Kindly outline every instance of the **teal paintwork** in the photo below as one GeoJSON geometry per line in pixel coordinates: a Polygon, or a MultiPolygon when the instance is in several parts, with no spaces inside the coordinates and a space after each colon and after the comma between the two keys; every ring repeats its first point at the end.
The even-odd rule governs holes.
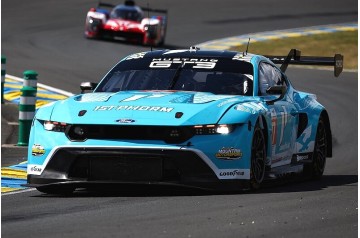
{"type": "MultiPolygon", "coordinates": [[[[267,158],[266,165],[272,168],[291,164],[292,159],[298,155],[310,155],[313,151],[319,117],[325,108],[317,102],[314,95],[302,92],[296,91],[284,75],[287,85],[286,96],[272,105],[266,102],[276,99],[279,95],[271,95],[263,96],[259,95],[259,63],[264,62],[276,67],[272,62],[263,56],[249,54],[236,60],[251,63],[253,68],[253,96],[219,95],[207,92],[172,90],[136,90],[113,92],[95,92],[73,96],[65,100],[55,102],[39,109],[36,114],[31,131],[29,143],[28,168],[28,174],[41,175],[45,170],[54,153],[62,148],[74,147],[93,148],[142,148],[165,150],[169,149],[178,150],[188,150],[197,154],[213,171],[219,180],[235,179],[246,180],[250,179],[250,169],[251,147],[254,127],[258,122],[265,133],[267,158]],[[68,124],[97,125],[146,126],[172,126],[227,125],[235,125],[235,129],[230,134],[196,135],[181,143],[167,143],[161,140],[121,139],[88,139],[84,141],[71,141],[64,132],[49,131],[45,130],[43,125],[44,121],[54,121],[68,124]],[[32,156],[32,145],[41,145],[46,152],[42,155],[32,156]],[[306,115],[307,120],[304,130],[299,134],[299,114],[306,115]],[[222,159],[223,152],[236,154],[234,159],[222,159]],[[239,175],[232,175],[231,170],[244,171],[239,175]],[[79,111],[86,111],[85,115],[79,116],[79,111]],[[181,118],[176,117],[177,113],[182,113],[181,118]]],[[[191,52],[184,50],[179,52],[163,51],[142,53],[136,57],[130,56],[122,60],[119,64],[131,60],[136,64],[137,60],[148,57],[160,57],[166,54],[166,58],[183,57],[188,57],[191,52]]],[[[210,57],[215,58],[227,57],[231,59],[240,52],[229,52],[210,57]]],[[[193,53],[194,58],[215,54],[212,52],[193,53]]]]}

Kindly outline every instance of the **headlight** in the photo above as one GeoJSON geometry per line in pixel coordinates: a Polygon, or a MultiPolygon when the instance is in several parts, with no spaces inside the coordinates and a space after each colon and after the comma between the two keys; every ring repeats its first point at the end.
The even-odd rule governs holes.
{"type": "Polygon", "coordinates": [[[228,125],[218,125],[216,128],[216,132],[220,134],[229,134],[231,130],[230,126],[228,125]]]}
{"type": "Polygon", "coordinates": [[[235,125],[229,125],[224,124],[220,125],[200,125],[194,126],[196,136],[197,135],[204,135],[221,134],[228,134],[232,132],[235,128],[235,125]]]}
{"type": "Polygon", "coordinates": [[[44,121],[43,123],[44,129],[48,131],[65,132],[67,125],[66,123],[57,122],[51,121],[44,121]]]}

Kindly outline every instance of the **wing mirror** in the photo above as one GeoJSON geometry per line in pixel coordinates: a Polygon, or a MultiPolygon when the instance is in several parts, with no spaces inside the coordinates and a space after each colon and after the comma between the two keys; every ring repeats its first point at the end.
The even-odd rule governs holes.
{"type": "Polygon", "coordinates": [[[85,91],[90,90],[94,90],[98,84],[97,83],[89,82],[82,82],[80,85],[81,93],[82,95],[85,91]]]}
{"type": "Polygon", "coordinates": [[[272,95],[280,95],[280,97],[276,99],[265,102],[269,105],[273,105],[274,103],[275,102],[283,99],[285,96],[287,88],[285,85],[275,85],[270,87],[266,90],[267,94],[272,95]]]}

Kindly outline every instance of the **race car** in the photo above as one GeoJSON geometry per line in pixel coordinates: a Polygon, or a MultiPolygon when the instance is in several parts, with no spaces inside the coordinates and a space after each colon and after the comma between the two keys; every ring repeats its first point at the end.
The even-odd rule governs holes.
{"type": "Polygon", "coordinates": [[[304,174],[314,179],[320,178],[325,170],[326,157],[332,157],[332,141],[330,121],[327,110],[317,100],[314,94],[299,91],[294,88],[285,73],[288,64],[329,65],[334,66],[335,77],[341,73],[343,66],[343,55],[337,54],[333,57],[301,56],[300,51],[292,49],[288,56],[262,56],[245,52],[201,50],[195,46],[189,49],[163,50],[137,53],[127,56],[112,68],[99,83],[85,82],[81,84],[82,93],[64,100],[43,106],[37,112],[32,124],[29,142],[27,177],[27,185],[45,193],[71,193],[76,189],[110,185],[117,189],[122,189],[114,185],[135,186],[139,185],[176,186],[224,191],[250,189],[258,189],[266,179],[273,179],[291,173],[304,174]]]}
{"type": "Polygon", "coordinates": [[[126,0],[124,4],[118,5],[114,5],[112,4],[99,2],[98,7],[96,8],[91,8],[87,13],[85,25],[85,38],[98,38],[107,39],[124,40],[128,42],[144,44],[144,45],[159,46],[164,45],[167,25],[167,10],[144,8],[137,6],[133,0],[126,0]],[[161,13],[162,15],[153,16],[149,17],[149,12],[161,13]]]}

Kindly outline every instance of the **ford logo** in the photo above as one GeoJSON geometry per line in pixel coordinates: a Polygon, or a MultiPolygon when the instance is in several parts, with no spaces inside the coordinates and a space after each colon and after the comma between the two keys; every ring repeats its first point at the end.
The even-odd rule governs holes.
{"type": "Polygon", "coordinates": [[[133,123],[136,121],[132,119],[119,119],[117,120],[116,121],[116,122],[121,123],[133,123]]]}

